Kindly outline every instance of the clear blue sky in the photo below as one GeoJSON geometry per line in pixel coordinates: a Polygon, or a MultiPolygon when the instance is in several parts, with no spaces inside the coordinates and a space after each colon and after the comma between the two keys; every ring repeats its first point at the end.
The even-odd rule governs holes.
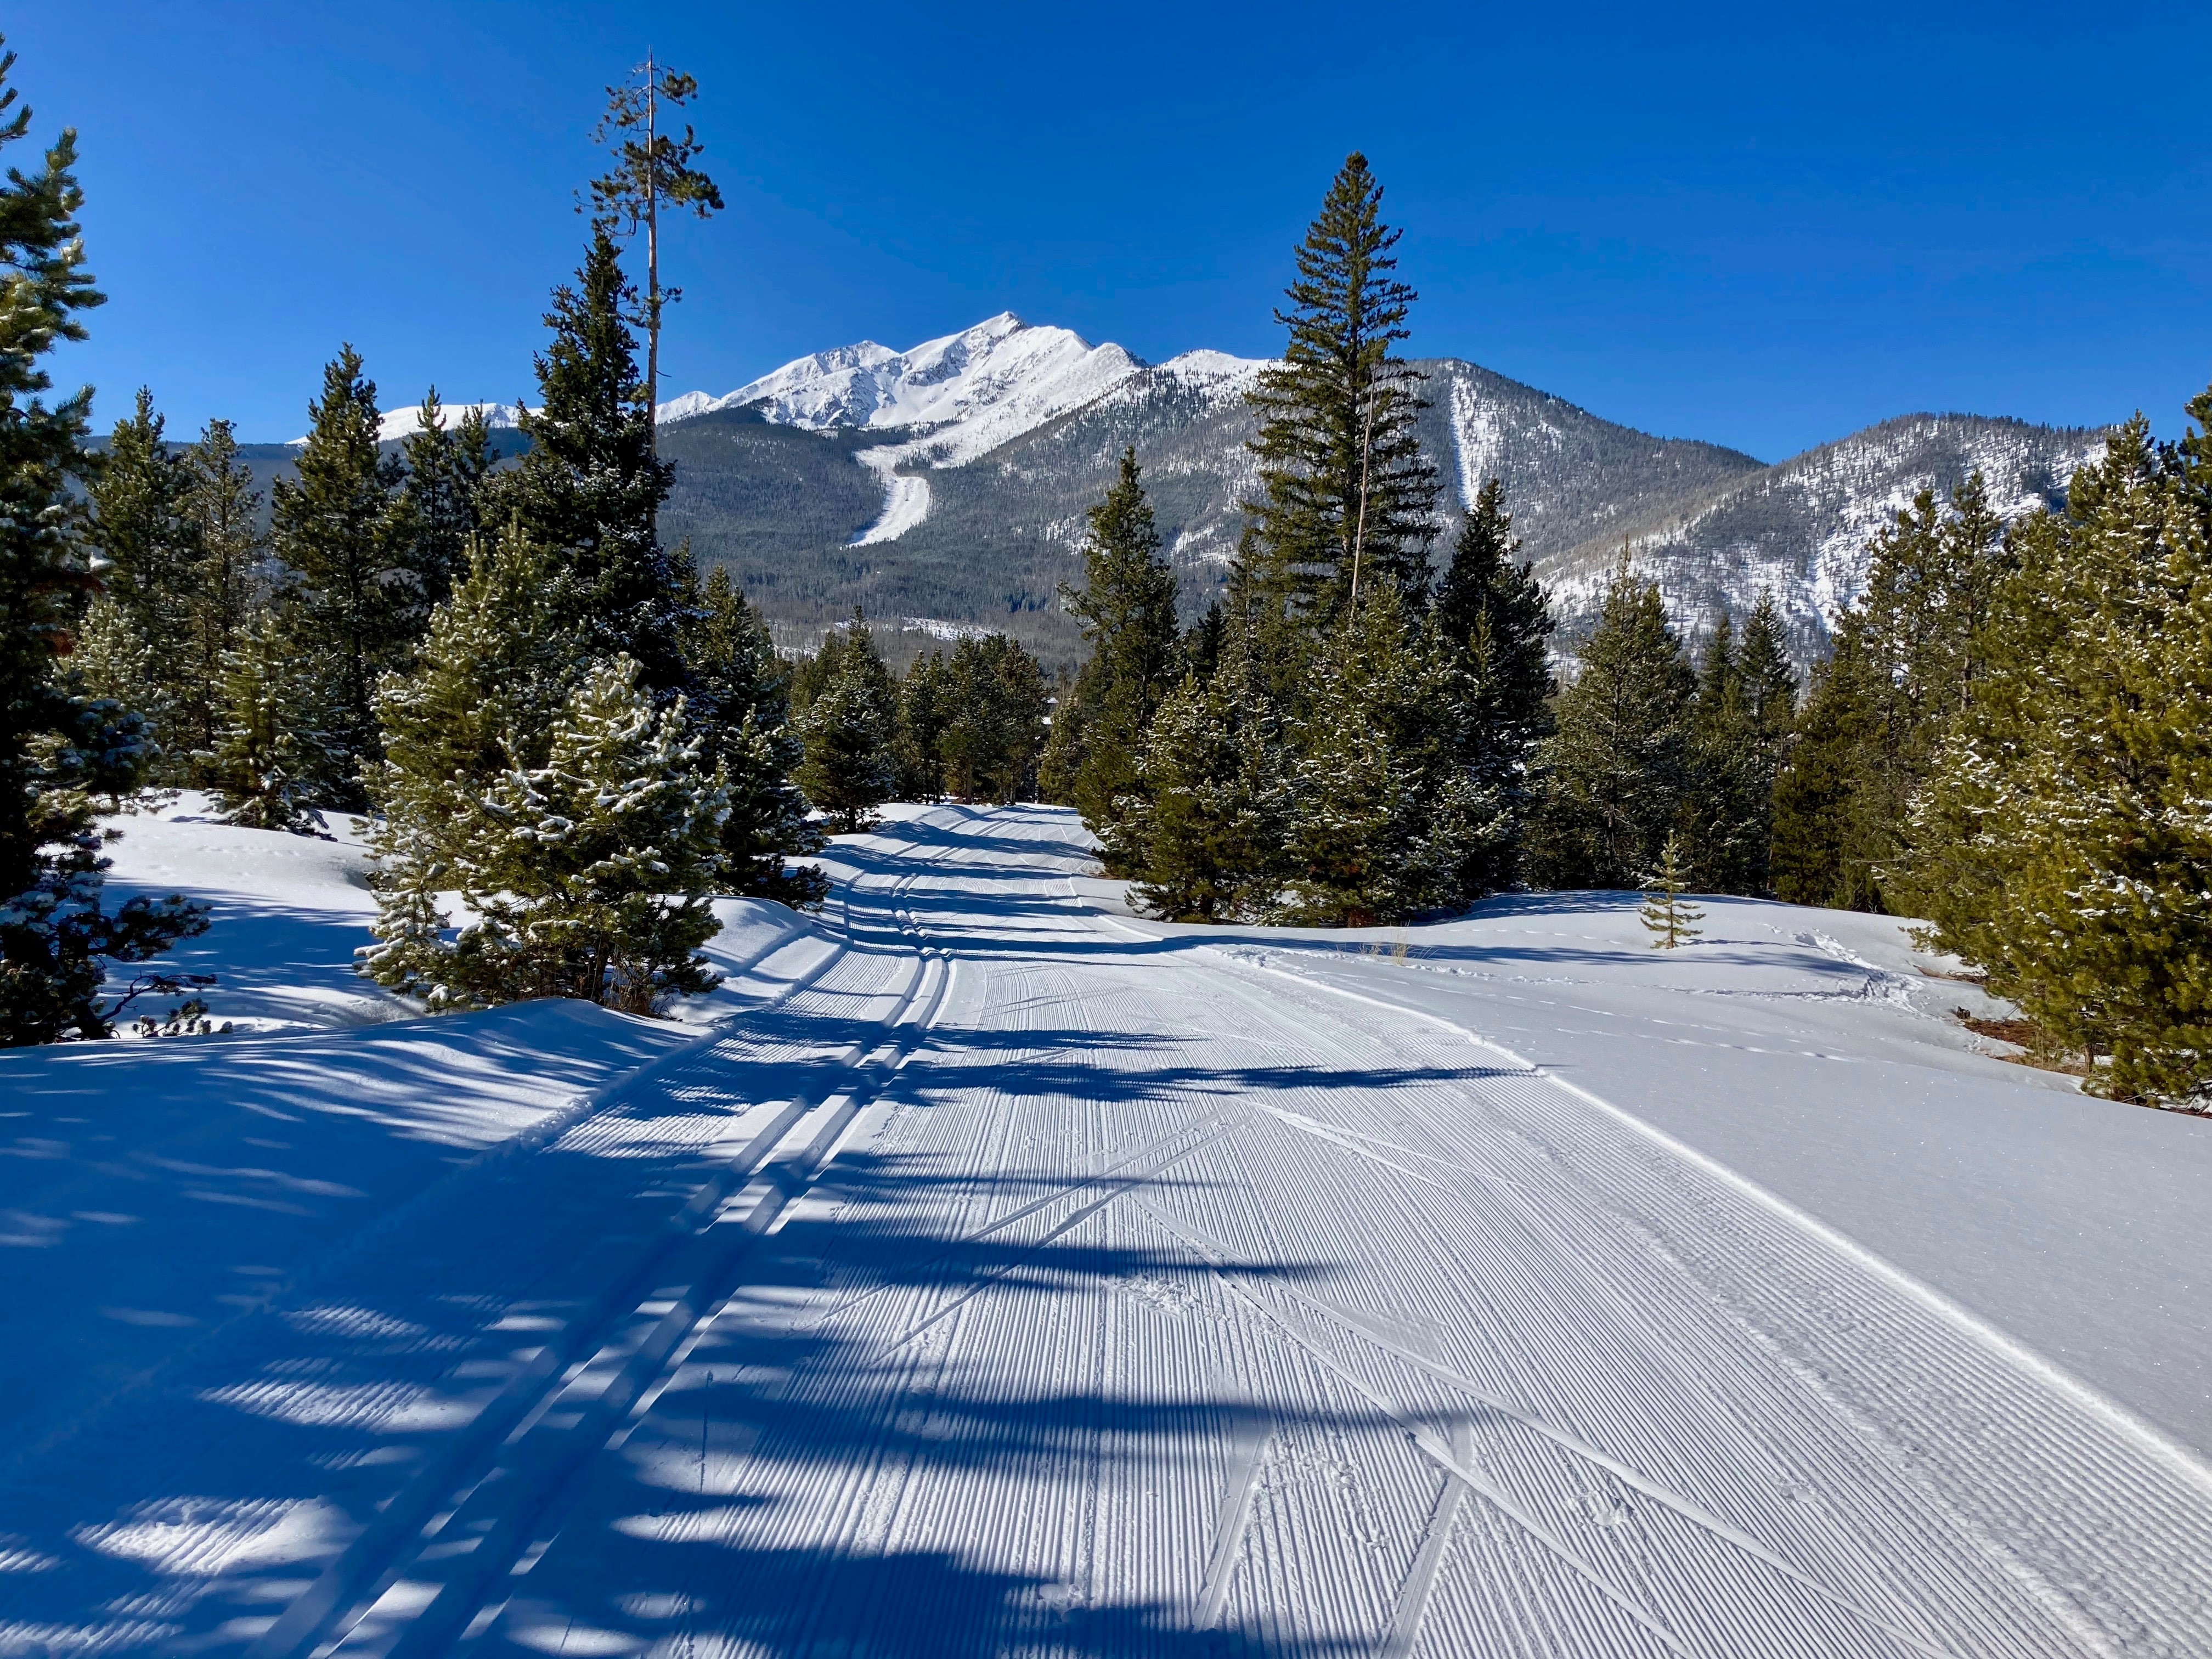
{"type": "Polygon", "coordinates": [[[763,5],[142,3],[13,7],[6,25],[38,137],[80,129],[90,263],[112,298],[63,372],[98,385],[104,425],[145,380],[178,430],[227,414],[250,439],[296,434],[323,362],[345,338],[362,348],[391,405],[435,382],[449,401],[526,394],[546,289],[575,263],[582,231],[570,195],[596,161],[586,137],[605,82],[652,47],[705,84],[697,120],[730,210],[674,234],[665,268],[686,289],[666,349],[667,390],[725,391],[798,354],[867,337],[901,348],[1007,309],[1159,359],[1198,345],[1259,356],[1280,349],[1271,314],[1296,240],[1346,149],[1364,149],[1385,182],[1417,307],[1415,351],[1466,357],[1631,425],[1780,457],[1894,414],[1930,408],[2100,423],[2143,406],[2164,431],[2212,375],[2212,33],[2202,5],[1601,6],[1361,5],[922,5],[854,0],[763,5]]]}

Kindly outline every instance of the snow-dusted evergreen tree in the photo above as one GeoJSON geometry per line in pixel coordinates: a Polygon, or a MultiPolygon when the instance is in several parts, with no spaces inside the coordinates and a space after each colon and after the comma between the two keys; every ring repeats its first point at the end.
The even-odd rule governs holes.
{"type": "Polygon", "coordinates": [[[112,702],[142,716],[150,731],[166,725],[171,705],[156,674],[153,649],[111,592],[103,592],[91,603],[76,632],[68,665],[76,686],[87,696],[112,702]]]}
{"type": "Polygon", "coordinates": [[[1690,861],[1681,833],[1676,832],[1668,836],[1656,866],[1644,878],[1646,897],[1638,915],[1643,924],[1654,936],[1653,949],[1673,950],[1702,937],[1702,931],[1695,924],[1704,920],[1704,911],[1683,898],[1688,890],[1690,861]]]}
{"type": "Polygon", "coordinates": [[[1264,372],[1248,398],[1260,427],[1252,447],[1261,484],[1259,497],[1245,506],[1254,526],[1246,557],[1257,599],[1270,610],[1318,625],[1331,621],[1357,588],[1390,586],[1409,599],[1425,594],[1439,483],[1416,433],[1422,376],[1393,351],[1408,335],[1405,324],[1416,292],[1395,276],[1398,232],[1379,216],[1382,191],[1362,154],[1347,156],[1296,255],[1298,273],[1276,319],[1290,331],[1284,359],[1264,372]]]}
{"type": "MultiPolygon", "coordinates": [[[[1054,719],[1057,764],[1067,773],[1066,793],[1093,832],[1107,838],[1137,782],[1137,762],[1145,729],[1180,672],[1176,576],[1160,552],[1160,538],[1133,447],[1125,451],[1117,483],[1089,514],[1083,590],[1062,589],[1063,605],[1079,621],[1091,652],[1054,719]]],[[[1109,863],[1110,873],[1126,874],[1109,863]]]]}
{"type": "Polygon", "coordinates": [[[457,838],[446,876],[471,915],[451,943],[429,938],[434,913],[380,919],[380,945],[364,953],[364,965],[377,979],[422,994],[434,1009],[477,1006],[538,996],[576,997],[638,1013],[657,1012],[672,996],[700,993],[718,981],[699,950],[718,930],[711,897],[725,885],[720,835],[727,800],[720,775],[702,769],[702,744],[687,732],[682,701],[656,714],[634,661],[622,656],[593,664],[552,724],[543,763],[502,769],[469,808],[468,834],[457,838]]]}
{"type": "MultiPolygon", "coordinates": [[[[93,471],[86,449],[90,388],[49,404],[52,381],[44,360],[58,343],[87,337],[78,313],[102,301],[83,265],[73,132],[65,131],[36,167],[9,169],[0,182],[0,1047],[111,1036],[119,1005],[100,998],[109,962],[144,963],[206,927],[205,907],[179,897],[130,900],[112,913],[103,907],[104,838],[94,820],[102,808],[138,787],[150,757],[144,723],[137,714],[67,684],[74,623],[98,584],[75,532],[80,519],[72,489],[93,471]]],[[[16,59],[0,55],[0,149],[27,137],[31,113],[4,83],[16,59]]],[[[179,988],[173,977],[141,975],[143,988],[167,995],[179,988]]]]}
{"type": "Polygon", "coordinates": [[[310,404],[311,430],[296,459],[297,480],[277,480],[271,493],[275,551],[294,580],[288,595],[290,626],[323,686],[329,736],[340,763],[332,805],[352,808],[366,801],[356,775],[374,767],[380,754],[374,696],[380,676],[403,664],[428,618],[429,599],[413,562],[399,462],[381,453],[376,386],[363,375],[362,358],[349,343],[325,368],[322,397],[310,404]]]}
{"type": "Polygon", "coordinates": [[[247,625],[226,658],[223,694],[224,720],[213,747],[196,757],[198,774],[217,801],[221,820],[244,827],[307,835],[321,834],[325,826],[316,803],[328,799],[338,760],[318,718],[320,686],[309,662],[277,619],[265,612],[247,625]]]}
{"type": "Polygon", "coordinates": [[[863,618],[857,612],[851,626],[830,636],[814,665],[819,687],[795,720],[805,753],[796,778],[807,798],[829,817],[840,833],[856,833],[872,823],[875,808],[893,797],[897,783],[897,684],[878,653],[863,618]],[[829,673],[820,676],[825,657],[829,673]]]}
{"type": "Polygon", "coordinates": [[[824,839],[793,776],[805,751],[789,721],[787,670],[774,652],[765,625],[724,567],[715,567],[695,601],[686,604],[690,621],[684,642],[691,719],[704,744],[707,763],[724,769],[730,800],[722,837],[730,892],[773,899],[803,908],[817,908],[829,893],[830,878],[817,866],[787,864],[787,857],[817,852],[824,839]]]}
{"type": "Polygon", "coordinates": [[[2074,475],[2064,512],[2038,514],[2017,532],[2018,562],[1972,643],[1984,671],[1929,775],[1905,855],[1884,871],[1885,890],[1934,922],[1934,942],[1987,968],[1990,990],[2017,1001],[2051,1048],[2089,1058],[2088,1087],[2119,1099],[2201,1101],[2212,1089],[2212,390],[2189,405],[2197,427],[2180,445],[2157,445],[2140,415],[2111,440],[2105,459],[2074,475]]]}
{"type": "Polygon", "coordinates": [[[224,687],[228,654],[236,648],[259,605],[267,601],[267,541],[260,524],[261,497],[240,459],[232,425],[228,421],[210,420],[197,441],[179,459],[187,485],[184,501],[197,556],[188,592],[188,669],[178,722],[181,736],[194,754],[212,750],[228,715],[224,687]]]}
{"type": "Polygon", "coordinates": [[[1625,552],[1607,589],[1598,623],[1580,653],[1578,671],[1555,700],[1556,730],[1539,750],[1543,791],[1531,829],[1529,852],[1533,874],[1546,887],[1633,888],[1656,861],[1678,823],[1692,780],[1690,716],[1697,679],[1668,620],[1656,586],[1634,576],[1625,552]]]}
{"type": "Polygon", "coordinates": [[[896,746],[898,772],[897,793],[900,798],[924,802],[942,799],[946,793],[945,763],[939,743],[953,719],[954,681],[951,665],[941,650],[934,650],[915,659],[899,685],[896,746]]]}
{"type": "Polygon", "coordinates": [[[386,986],[425,996],[438,1008],[476,994],[456,983],[447,923],[436,896],[459,885],[455,872],[483,829],[483,799],[497,777],[543,763],[555,718],[581,673],[580,643],[557,615],[552,559],[512,522],[495,541],[471,543],[467,574],[434,615],[413,672],[387,677],[378,690],[384,758],[369,778],[381,817],[370,838],[380,915],[373,930],[380,942],[361,953],[364,970],[386,986]]]}

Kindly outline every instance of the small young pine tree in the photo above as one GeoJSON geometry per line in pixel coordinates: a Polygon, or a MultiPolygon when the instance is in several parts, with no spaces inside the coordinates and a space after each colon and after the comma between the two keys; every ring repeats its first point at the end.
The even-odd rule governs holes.
{"type": "Polygon", "coordinates": [[[1702,937],[1702,931],[1694,925],[1704,919],[1704,912],[1683,898],[1688,886],[1688,856],[1680,832],[1668,836],[1656,867],[1645,878],[1646,899],[1638,914],[1642,923],[1654,936],[1653,949],[1672,950],[1702,937]]]}
{"type": "Polygon", "coordinates": [[[324,833],[324,821],[314,803],[325,797],[335,761],[327,738],[316,721],[317,685],[305,659],[276,619],[265,613],[246,627],[226,659],[222,691],[226,716],[213,748],[197,755],[198,770],[217,803],[219,821],[249,828],[311,836],[324,833]]]}

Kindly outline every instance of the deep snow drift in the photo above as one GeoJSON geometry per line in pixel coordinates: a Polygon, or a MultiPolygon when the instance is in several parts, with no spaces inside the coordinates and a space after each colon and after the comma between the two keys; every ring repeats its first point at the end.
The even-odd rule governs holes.
{"type": "Polygon", "coordinates": [[[1969,994],[1883,921],[1713,900],[1698,945],[1656,953],[1620,895],[1522,896],[1444,927],[1353,936],[1163,927],[1127,915],[1065,811],[915,808],[832,849],[839,889],[818,923],[735,905],[721,948],[738,973],[678,1025],[550,1003],[429,1021],[346,983],[367,903],[352,848],[195,823],[127,820],[118,878],[202,890],[226,907],[198,958],[233,981],[210,1000],[263,1033],[0,1054],[0,1653],[149,1650],[307,1654],[1193,1654],[2195,1655],[2212,1649],[2212,1436],[2203,1211],[2212,1122],[2108,1105],[1985,1054],[1945,1015],[1969,994]]]}

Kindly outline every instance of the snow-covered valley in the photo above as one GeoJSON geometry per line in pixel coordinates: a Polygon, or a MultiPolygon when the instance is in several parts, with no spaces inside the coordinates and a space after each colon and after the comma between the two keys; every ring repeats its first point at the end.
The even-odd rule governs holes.
{"type": "Polygon", "coordinates": [[[910,809],[830,850],[839,889],[818,922],[732,902],[716,951],[730,982],[665,1023],[553,1002],[426,1020],[349,975],[368,912],[356,848],[196,822],[125,819],[118,886],[201,893],[219,910],[178,964],[222,974],[211,1011],[252,1032],[0,1054],[0,1652],[945,1654],[2179,1655],[2212,1649],[2211,1121],[2107,1104],[1993,1054],[1948,1016],[1976,996],[1887,920],[1716,898],[1696,945],[1655,953],[1623,895],[1521,895],[1437,927],[1352,934],[1170,927],[1130,916],[1062,810],[910,809]]]}

